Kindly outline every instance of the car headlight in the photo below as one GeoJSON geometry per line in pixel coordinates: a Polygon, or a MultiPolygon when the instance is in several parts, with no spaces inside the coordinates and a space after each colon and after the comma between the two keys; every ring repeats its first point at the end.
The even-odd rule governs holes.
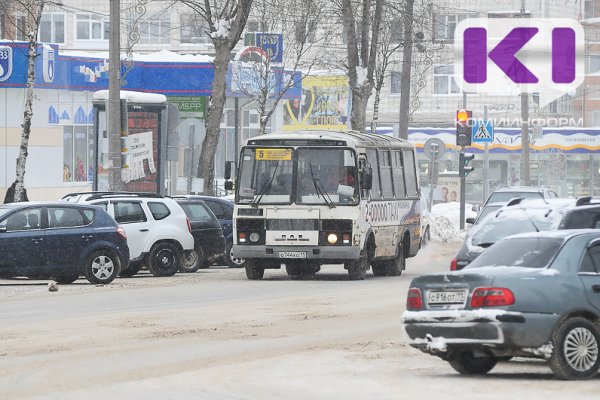
{"type": "Polygon", "coordinates": [[[258,233],[254,232],[250,234],[249,239],[251,242],[255,243],[259,241],[260,237],[260,235],[258,233]]]}
{"type": "Polygon", "coordinates": [[[333,244],[332,245],[337,243],[338,239],[337,235],[335,233],[331,233],[327,236],[327,240],[329,244],[333,244]]]}

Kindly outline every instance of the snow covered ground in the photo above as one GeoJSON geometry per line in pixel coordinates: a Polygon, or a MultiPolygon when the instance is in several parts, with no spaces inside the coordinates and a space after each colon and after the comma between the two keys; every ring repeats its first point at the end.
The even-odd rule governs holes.
{"type": "MultiPolygon", "coordinates": [[[[463,241],[470,226],[469,224],[465,224],[465,228],[462,232],[460,229],[460,202],[449,202],[447,203],[441,203],[433,205],[430,216],[430,224],[431,240],[438,241],[444,243],[454,243],[463,241]]],[[[467,203],[465,206],[465,219],[471,217],[476,217],[477,213],[472,210],[472,205],[467,203]]]]}

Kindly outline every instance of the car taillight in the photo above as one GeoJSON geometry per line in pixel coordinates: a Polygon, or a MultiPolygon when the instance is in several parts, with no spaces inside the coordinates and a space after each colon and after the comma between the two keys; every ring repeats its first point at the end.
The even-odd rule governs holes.
{"type": "Polygon", "coordinates": [[[457,269],[457,261],[456,257],[451,260],[450,270],[452,271],[456,271],[457,269]]]}
{"type": "Polygon", "coordinates": [[[127,239],[127,237],[125,229],[120,225],[119,224],[116,232],[120,235],[125,239],[127,239]]]}
{"type": "Polygon", "coordinates": [[[495,287],[487,288],[477,288],[473,293],[471,299],[471,307],[474,308],[507,306],[515,303],[515,298],[513,292],[506,288],[499,288],[495,287]]]}
{"type": "Polygon", "coordinates": [[[407,300],[407,310],[411,311],[415,310],[419,310],[423,308],[423,303],[420,289],[416,288],[411,288],[408,293],[407,300]]]}
{"type": "Polygon", "coordinates": [[[189,232],[192,233],[192,229],[191,224],[189,218],[186,218],[186,221],[188,229],[189,232]]]}

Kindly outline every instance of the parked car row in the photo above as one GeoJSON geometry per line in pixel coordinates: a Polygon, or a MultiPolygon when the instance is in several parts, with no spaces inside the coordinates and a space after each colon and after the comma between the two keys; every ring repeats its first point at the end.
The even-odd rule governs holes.
{"type": "Polygon", "coordinates": [[[71,283],[83,275],[91,282],[98,284],[108,284],[117,277],[131,277],[145,267],[155,276],[170,276],[178,272],[194,272],[201,268],[206,268],[213,262],[224,258],[226,243],[222,227],[228,229],[231,236],[231,213],[220,215],[228,219],[221,223],[206,202],[211,201],[233,203],[217,198],[190,196],[172,198],[150,193],[108,192],[83,192],[66,195],[60,202],[29,202],[0,205],[0,250],[4,256],[0,258],[0,277],[27,277],[33,279],[53,279],[60,283],[71,283]]]}
{"type": "Polygon", "coordinates": [[[538,200],[526,200],[523,196],[507,199],[498,194],[495,201],[485,203],[488,207],[503,202],[472,226],[463,246],[451,264],[451,271],[417,277],[411,282],[407,297],[407,310],[401,317],[412,347],[445,360],[460,374],[486,374],[499,362],[515,357],[539,358],[547,361],[555,376],[561,379],[588,379],[596,376],[600,366],[600,246],[600,206],[589,197],[575,199],[561,199],[532,190],[538,200]]]}

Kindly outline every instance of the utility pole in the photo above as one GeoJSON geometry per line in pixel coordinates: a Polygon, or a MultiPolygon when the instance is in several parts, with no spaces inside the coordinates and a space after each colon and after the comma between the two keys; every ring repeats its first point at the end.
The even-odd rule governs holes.
{"type": "MultiPolygon", "coordinates": [[[[487,200],[489,191],[489,149],[488,144],[486,141],[484,144],[484,156],[483,179],[483,200],[482,205],[487,200]]],[[[488,109],[487,105],[484,105],[484,109],[483,120],[486,121],[488,120],[488,109]]]]}
{"type": "Polygon", "coordinates": [[[403,52],[401,80],[401,95],[400,102],[399,125],[399,137],[403,139],[408,139],[408,129],[410,114],[410,94],[411,78],[412,56],[413,44],[414,0],[406,0],[403,18],[403,52]]]}
{"type": "MultiPolygon", "coordinates": [[[[528,104],[529,96],[527,92],[522,89],[521,94],[521,136],[522,146],[521,169],[521,185],[528,186],[530,185],[529,139],[529,125],[528,121],[529,117],[529,109],[528,104]]],[[[525,0],[521,0],[521,11],[520,9],[521,18],[525,18],[525,0]]]]}
{"type": "Polygon", "coordinates": [[[121,116],[120,93],[120,0],[110,0],[110,25],[109,48],[109,97],[107,109],[108,129],[109,171],[109,190],[116,191],[122,190],[121,163],[121,116]]]}

